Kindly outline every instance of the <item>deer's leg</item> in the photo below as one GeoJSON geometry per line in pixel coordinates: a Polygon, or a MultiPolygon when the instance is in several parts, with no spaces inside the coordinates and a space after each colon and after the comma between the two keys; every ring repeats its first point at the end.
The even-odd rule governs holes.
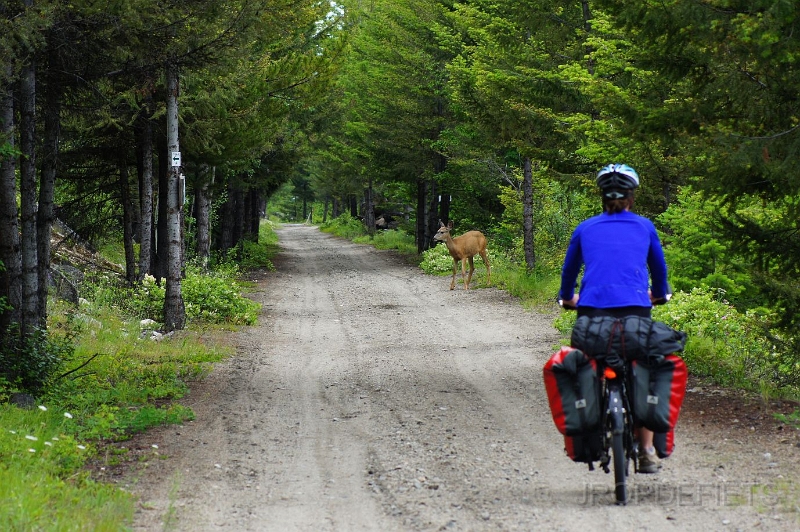
{"type": "Polygon", "coordinates": [[[471,281],[472,276],[474,271],[474,261],[472,256],[470,256],[469,258],[468,256],[469,265],[470,267],[468,276],[465,283],[465,288],[469,289],[469,284],[471,281]]]}
{"type": "Polygon", "coordinates": [[[454,290],[455,282],[455,278],[457,271],[458,260],[454,259],[453,268],[452,278],[451,281],[450,290],[454,290]]]}
{"type": "Polygon", "coordinates": [[[466,273],[465,268],[466,262],[466,258],[462,258],[464,259],[461,259],[461,264],[462,280],[464,283],[465,289],[468,289],[468,283],[466,279],[466,273]]]}
{"type": "Polygon", "coordinates": [[[490,284],[491,268],[488,259],[487,252],[488,251],[484,250],[480,252],[480,254],[485,265],[487,270],[487,285],[490,284]]]}

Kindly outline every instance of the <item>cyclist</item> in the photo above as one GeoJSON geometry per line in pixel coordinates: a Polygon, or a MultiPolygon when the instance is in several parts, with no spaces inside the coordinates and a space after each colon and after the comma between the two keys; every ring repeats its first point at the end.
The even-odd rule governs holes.
{"type": "MultiPolygon", "coordinates": [[[[639,176],[633,168],[624,164],[611,164],[598,171],[596,181],[601,193],[603,212],[580,223],[572,234],[563,265],[560,296],[565,306],[577,308],[578,316],[609,316],[619,318],[632,315],[650,318],[652,304],[668,298],[667,268],[662,247],[653,223],[648,219],[631,212],[634,202],[634,191],[639,185],[639,176]],[[577,278],[583,265],[584,271],[580,286],[580,294],[575,292],[577,278]]],[[[637,428],[639,473],[656,473],[662,465],[653,446],[653,432],[643,428],[637,428]]]]}

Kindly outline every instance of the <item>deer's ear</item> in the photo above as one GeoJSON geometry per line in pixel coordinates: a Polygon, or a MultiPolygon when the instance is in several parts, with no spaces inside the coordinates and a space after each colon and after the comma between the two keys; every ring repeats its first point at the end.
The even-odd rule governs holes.
{"type": "Polygon", "coordinates": [[[439,221],[439,225],[440,227],[444,227],[445,225],[440,219],[439,221]]]}
{"type": "Polygon", "coordinates": [[[448,226],[447,224],[448,229],[452,229],[453,227],[453,221],[449,221],[448,226]]]}

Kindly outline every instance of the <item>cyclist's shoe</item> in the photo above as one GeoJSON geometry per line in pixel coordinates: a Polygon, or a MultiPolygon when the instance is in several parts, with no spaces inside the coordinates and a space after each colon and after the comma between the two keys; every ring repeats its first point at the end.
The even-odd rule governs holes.
{"type": "Polygon", "coordinates": [[[647,474],[657,473],[662,466],[661,462],[654,449],[652,448],[648,450],[640,448],[638,452],[638,472],[641,473],[649,473],[647,474]]]}

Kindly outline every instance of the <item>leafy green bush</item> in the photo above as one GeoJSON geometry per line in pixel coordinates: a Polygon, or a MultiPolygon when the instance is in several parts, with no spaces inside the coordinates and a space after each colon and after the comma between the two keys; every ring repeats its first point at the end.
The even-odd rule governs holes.
{"type": "Polygon", "coordinates": [[[453,259],[445,245],[436,245],[423,252],[420,267],[425,273],[436,275],[452,274],[453,263],[453,259]]]}
{"type": "MultiPolygon", "coordinates": [[[[187,265],[185,278],[181,281],[181,291],[185,306],[187,319],[213,323],[254,324],[257,318],[259,305],[241,295],[243,287],[237,280],[239,273],[238,267],[232,263],[223,263],[212,271],[205,271],[195,265],[187,265]]],[[[146,275],[141,284],[133,288],[121,288],[108,285],[97,288],[95,303],[101,305],[111,305],[122,310],[133,317],[152,319],[157,322],[163,322],[163,311],[165,292],[165,284],[156,282],[154,277],[146,275]]]]}
{"type": "Polygon", "coordinates": [[[661,235],[668,264],[674,265],[671,269],[671,281],[675,290],[688,291],[697,286],[724,290],[727,298],[737,304],[744,302],[751,303],[757,291],[749,273],[748,261],[736,253],[733,248],[721,240],[717,218],[720,212],[725,212],[726,208],[721,201],[706,199],[689,187],[682,187],[676,199],[658,219],[664,230],[661,235]]]}
{"type": "Polygon", "coordinates": [[[704,288],[695,288],[689,293],[677,292],[669,304],[654,309],[654,318],[688,334],[687,348],[683,354],[692,373],[711,377],[720,384],[740,386],[751,389],[760,389],[762,383],[774,380],[778,354],[766,337],[764,316],[753,312],[742,314],[724,298],[724,291],[704,288]]]}
{"type": "Polygon", "coordinates": [[[232,274],[224,271],[204,272],[187,267],[187,274],[181,285],[186,309],[187,318],[191,320],[199,320],[210,323],[221,323],[226,322],[241,325],[253,325],[256,321],[260,305],[251,300],[241,296],[241,287],[232,274]]]}
{"type": "Polygon", "coordinates": [[[0,340],[0,397],[14,391],[28,392],[36,394],[52,379],[72,352],[72,339],[50,335],[46,330],[37,330],[31,335],[24,337],[13,331],[0,340]]]}
{"type": "Polygon", "coordinates": [[[159,322],[163,322],[163,312],[166,289],[166,284],[163,279],[159,284],[154,277],[148,274],[144,276],[143,280],[139,286],[133,289],[129,289],[129,296],[126,301],[129,306],[133,316],[144,318],[149,318],[159,322]]]}

